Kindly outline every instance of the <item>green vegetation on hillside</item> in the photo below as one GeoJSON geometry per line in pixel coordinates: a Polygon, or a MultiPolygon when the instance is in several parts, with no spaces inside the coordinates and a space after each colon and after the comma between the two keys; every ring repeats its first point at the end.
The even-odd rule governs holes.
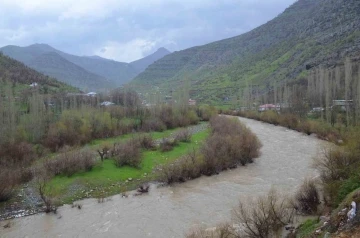
{"type": "Polygon", "coordinates": [[[246,88],[251,87],[253,95],[261,95],[272,89],[275,84],[279,85],[287,82],[296,80],[306,75],[306,68],[315,66],[320,64],[331,65],[342,59],[346,55],[353,55],[359,52],[360,35],[359,30],[360,15],[359,14],[360,2],[355,0],[346,1],[338,0],[302,0],[295,3],[276,18],[261,26],[245,34],[205,45],[184,50],[170,54],[151,65],[130,83],[139,91],[148,91],[154,86],[160,87],[160,91],[165,95],[169,94],[170,90],[175,90],[188,78],[191,82],[191,97],[205,103],[222,104],[237,97],[242,97],[246,88]]]}
{"type": "Polygon", "coordinates": [[[26,94],[25,91],[31,91],[30,85],[33,83],[38,83],[37,87],[42,94],[52,94],[64,92],[79,92],[79,90],[67,84],[60,82],[53,78],[44,75],[28,67],[23,64],[4,55],[0,51],[0,89],[4,90],[7,83],[11,83],[12,91],[19,96],[18,94],[26,94]]]}

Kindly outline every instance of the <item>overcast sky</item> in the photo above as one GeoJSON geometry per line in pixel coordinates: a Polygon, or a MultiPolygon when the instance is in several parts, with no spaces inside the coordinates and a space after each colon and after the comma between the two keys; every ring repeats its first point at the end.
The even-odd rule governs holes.
{"type": "Polygon", "coordinates": [[[80,55],[98,55],[103,57],[125,62],[129,62],[143,57],[153,52],[160,47],[164,47],[172,51],[183,49],[238,35],[246,32],[272,19],[297,0],[0,0],[0,47],[7,45],[14,45],[25,46],[35,43],[45,43],[65,52],[80,55]]]}

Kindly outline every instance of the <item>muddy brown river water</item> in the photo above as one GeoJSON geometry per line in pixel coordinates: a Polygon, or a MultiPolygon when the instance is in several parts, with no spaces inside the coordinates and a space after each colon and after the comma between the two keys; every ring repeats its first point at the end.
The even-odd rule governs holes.
{"type": "Polygon", "coordinates": [[[240,199],[245,199],[265,193],[273,186],[279,190],[288,193],[292,193],[305,177],[313,177],[317,175],[311,167],[312,158],[318,151],[320,140],[294,131],[252,120],[240,118],[259,138],[263,145],[261,150],[262,154],[253,164],[223,172],[218,175],[210,177],[202,177],[198,179],[170,187],[152,188],[149,194],[136,197],[123,198],[118,195],[111,197],[109,201],[98,203],[96,199],[88,199],[77,202],[82,205],[82,209],[72,208],[68,205],[60,207],[56,215],[39,214],[12,220],[10,228],[2,228],[7,222],[0,222],[0,237],[86,237],[121,237],[128,238],[157,237],[161,238],[182,237],[192,228],[198,226],[213,227],[216,223],[229,220],[231,216],[231,209],[237,204],[240,199]]]}

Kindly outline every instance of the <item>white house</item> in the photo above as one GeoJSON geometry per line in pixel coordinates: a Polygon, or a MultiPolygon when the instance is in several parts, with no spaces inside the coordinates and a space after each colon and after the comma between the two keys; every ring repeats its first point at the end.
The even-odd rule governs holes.
{"type": "Polygon", "coordinates": [[[85,95],[89,96],[94,97],[98,94],[95,92],[90,92],[85,95]]]}
{"type": "Polygon", "coordinates": [[[114,103],[107,101],[102,102],[100,105],[103,106],[107,107],[106,106],[116,105],[114,103]]]}

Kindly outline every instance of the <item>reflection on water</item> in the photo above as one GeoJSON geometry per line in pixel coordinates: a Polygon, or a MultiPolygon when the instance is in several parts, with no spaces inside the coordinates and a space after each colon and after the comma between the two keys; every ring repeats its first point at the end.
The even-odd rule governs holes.
{"type": "Polygon", "coordinates": [[[99,204],[96,199],[88,199],[77,202],[83,205],[81,210],[72,208],[67,205],[59,208],[57,215],[40,214],[13,220],[11,228],[3,229],[0,225],[0,237],[140,237],[181,237],[194,226],[202,225],[210,227],[219,222],[229,220],[231,209],[237,204],[238,200],[265,193],[273,186],[282,191],[289,192],[294,191],[303,178],[316,175],[310,167],[312,158],[317,152],[319,140],[287,129],[247,119],[241,119],[252,131],[256,133],[263,144],[262,155],[252,164],[232,170],[210,177],[202,177],[198,179],[170,187],[152,188],[149,194],[142,196],[127,198],[122,198],[118,195],[113,197],[107,202],[99,204]]]}

